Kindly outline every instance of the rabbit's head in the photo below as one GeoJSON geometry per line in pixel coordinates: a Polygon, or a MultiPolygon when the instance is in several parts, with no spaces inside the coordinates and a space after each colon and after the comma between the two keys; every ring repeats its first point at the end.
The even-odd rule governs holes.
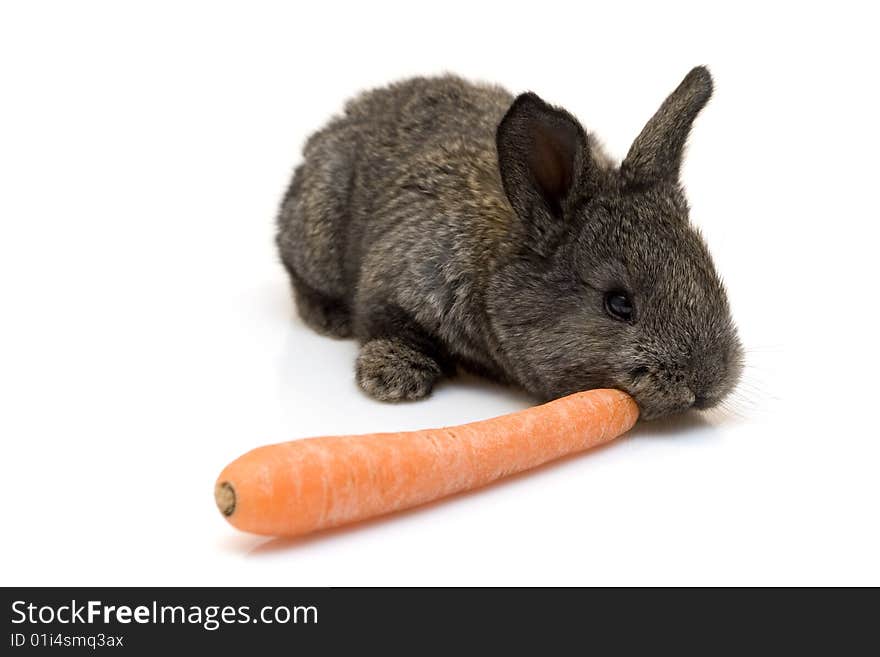
{"type": "Polygon", "coordinates": [[[645,420],[695,407],[704,409],[715,405],[736,386],[741,370],[741,348],[723,287],[701,235],[689,224],[688,206],[678,177],[685,143],[694,119],[712,95],[712,79],[707,69],[698,66],[689,73],[642,130],[619,168],[603,162],[580,123],[566,111],[549,105],[530,92],[517,97],[497,129],[498,158],[505,193],[523,228],[513,258],[496,268],[486,298],[492,330],[515,378],[541,397],[553,398],[588,388],[615,387],[634,395],[645,420]]]}

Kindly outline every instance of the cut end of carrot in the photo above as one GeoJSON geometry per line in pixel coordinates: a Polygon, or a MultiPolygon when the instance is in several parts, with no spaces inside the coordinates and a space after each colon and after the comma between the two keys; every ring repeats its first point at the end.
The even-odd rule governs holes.
{"type": "Polygon", "coordinates": [[[218,482],[215,487],[215,501],[218,509],[224,517],[229,517],[234,513],[236,505],[236,496],[235,491],[230,482],[218,482]]]}

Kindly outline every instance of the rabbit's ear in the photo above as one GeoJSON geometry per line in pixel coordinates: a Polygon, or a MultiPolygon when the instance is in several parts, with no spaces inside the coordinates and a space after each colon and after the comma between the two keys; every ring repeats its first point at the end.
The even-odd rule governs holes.
{"type": "Polygon", "coordinates": [[[693,68],[676,89],[669,96],[645,126],[632,145],[621,166],[621,171],[627,182],[638,185],[648,185],[664,180],[677,180],[685,144],[695,118],[711,97],[713,88],[712,76],[705,67],[693,68]]]}
{"type": "Polygon", "coordinates": [[[544,238],[555,232],[561,226],[567,206],[581,182],[588,167],[587,138],[581,125],[566,111],[549,105],[533,93],[526,93],[517,97],[498,127],[496,136],[499,164],[504,190],[513,208],[538,238],[544,238]]]}

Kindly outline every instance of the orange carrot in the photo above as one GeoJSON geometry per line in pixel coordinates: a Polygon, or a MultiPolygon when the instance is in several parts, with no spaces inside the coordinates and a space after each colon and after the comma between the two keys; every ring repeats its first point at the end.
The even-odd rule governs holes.
{"type": "Polygon", "coordinates": [[[628,395],[617,390],[603,389],[577,393],[530,409],[456,427],[407,432],[313,438],[264,446],[246,453],[225,468],[216,482],[215,497],[220,512],[238,529],[259,534],[292,536],[332,527],[419,505],[448,495],[480,487],[502,477],[534,467],[554,459],[610,441],[632,427],[638,418],[638,407],[628,395]]]}

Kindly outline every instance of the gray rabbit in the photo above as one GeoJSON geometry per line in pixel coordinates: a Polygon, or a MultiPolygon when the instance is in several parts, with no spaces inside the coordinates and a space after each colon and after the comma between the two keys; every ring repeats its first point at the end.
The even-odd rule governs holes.
{"type": "Polygon", "coordinates": [[[716,404],[735,387],[741,373],[742,351],[723,288],[705,244],[688,220],[688,207],[678,176],[685,143],[694,119],[711,96],[713,84],[707,68],[693,68],[644,128],[618,167],[572,115],[527,92],[515,98],[501,87],[473,84],[453,76],[412,79],[361,94],[346,105],[344,114],[310,137],[279,211],[277,242],[301,318],[315,330],[336,337],[356,336],[362,344],[356,364],[356,380],[367,393],[382,401],[414,400],[428,395],[437,381],[458,367],[523,388],[544,401],[588,388],[615,387],[633,394],[645,419],[716,404]]]}

